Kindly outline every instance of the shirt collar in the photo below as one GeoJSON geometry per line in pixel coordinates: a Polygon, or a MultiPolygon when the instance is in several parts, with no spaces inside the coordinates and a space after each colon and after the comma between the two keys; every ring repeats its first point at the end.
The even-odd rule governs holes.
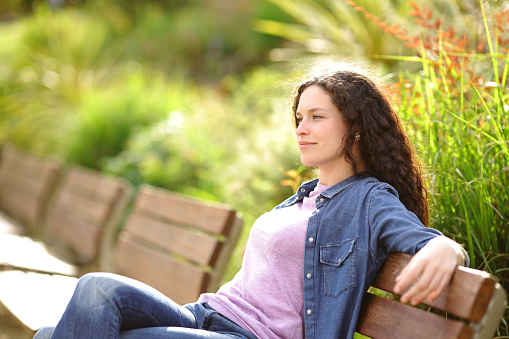
{"type": "MultiPolygon", "coordinates": [[[[329,199],[330,199],[348,187],[354,184],[366,176],[357,175],[357,174],[342,181],[322,192],[321,195],[329,199]]],[[[305,197],[309,196],[310,192],[312,192],[316,186],[318,182],[318,178],[313,179],[313,180],[303,183],[299,188],[297,192],[297,200],[301,200],[305,197]]]]}

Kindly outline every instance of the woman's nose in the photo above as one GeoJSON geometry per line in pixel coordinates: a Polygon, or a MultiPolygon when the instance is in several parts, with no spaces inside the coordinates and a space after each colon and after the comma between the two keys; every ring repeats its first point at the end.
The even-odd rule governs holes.
{"type": "Polygon", "coordinates": [[[299,124],[295,131],[296,135],[308,134],[309,132],[307,125],[307,124],[303,119],[299,124]]]}

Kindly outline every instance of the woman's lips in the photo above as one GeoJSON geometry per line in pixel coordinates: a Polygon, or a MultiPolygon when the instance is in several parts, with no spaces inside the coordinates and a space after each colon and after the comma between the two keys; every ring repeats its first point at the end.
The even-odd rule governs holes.
{"type": "Polygon", "coordinates": [[[307,141],[298,141],[299,149],[305,149],[310,147],[311,146],[315,145],[315,143],[307,141]]]}

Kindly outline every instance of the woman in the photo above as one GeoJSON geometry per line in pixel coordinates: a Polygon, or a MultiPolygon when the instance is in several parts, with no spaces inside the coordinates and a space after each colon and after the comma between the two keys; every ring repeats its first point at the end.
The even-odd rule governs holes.
{"type": "Polygon", "coordinates": [[[397,279],[396,289],[404,293],[400,300],[414,304],[437,298],[447,285],[455,268],[469,260],[467,254],[458,244],[427,227],[428,219],[427,196],[420,170],[409,141],[387,99],[377,85],[366,76],[350,71],[338,71],[318,76],[299,85],[293,105],[297,140],[303,165],[319,167],[319,177],[302,185],[296,194],[256,221],[252,228],[241,269],[232,281],[222,286],[217,293],[202,295],[196,303],[180,306],[149,287],[133,280],[110,274],[89,274],[80,279],[76,290],[61,320],[54,328],[45,328],[37,333],[38,338],[79,338],[352,338],[360,309],[362,297],[390,252],[396,251],[416,254],[397,279]]]}

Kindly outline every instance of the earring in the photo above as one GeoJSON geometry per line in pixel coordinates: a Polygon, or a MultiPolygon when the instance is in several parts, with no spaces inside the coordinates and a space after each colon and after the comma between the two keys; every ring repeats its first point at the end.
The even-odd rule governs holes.
{"type": "Polygon", "coordinates": [[[356,139],[360,138],[360,134],[356,135],[355,134],[355,139],[356,139]]]}

